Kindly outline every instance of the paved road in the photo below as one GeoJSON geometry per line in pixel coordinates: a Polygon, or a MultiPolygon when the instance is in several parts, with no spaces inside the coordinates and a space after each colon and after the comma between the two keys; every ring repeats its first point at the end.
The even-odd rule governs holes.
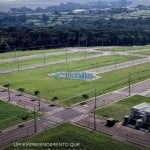
{"type": "Polygon", "coordinates": [[[86,71],[96,74],[104,73],[107,72],[120,69],[134,66],[146,63],[149,63],[150,62],[150,58],[143,58],[145,59],[141,59],[125,62],[111,65],[98,68],[91,69],[87,70],[86,71]]]}
{"type": "MultiPolygon", "coordinates": [[[[11,142],[13,142],[24,137],[30,136],[34,134],[35,134],[35,129],[34,121],[31,122],[26,124],[24,124],[24,127],[20,127],[16,126],[17,127],[13,129],[13,128],[11,129],[10,127],[9,131],[7,128],[8,131],[4,131],[4,133],[2,134],[0,134],[0,147],[2,147],[7,144],[11,142]]],[[[52,127],[56,125],[58,123],[53,122],[50,120],[46,118],[43,118],[36,121],[37,132],[36,133],[39,133],[43,131],[49,127],[52,127]]]]}
{"type": "MultiPolygon", "coordinates": [[[[150,148],[150,133],[140,132],[142,131],[137,131],[137,130],[122,126],[121,124],[117,124],[114,126],[110,128],[105,126],[106,124],[106,120],[100,118],[96,118],[96,130],[101,131],[99,132],[105,133],[111,136],[111,138],[116,139],[114,140],[118,140],[122,142],[128,142],[135,143],[143,147],[150,148]]],[[[93,129],[94,129],[94,120],[92,116],[88,116],[88,117],[77,122],[78,126],[79,125],[93,129]]]]}
{"type": "MultiPolygon", "coordinates": [[[[21,70],[31,69],[38,68],[46,66],[55,64],[59,64],[66,63],[66,60],[62,60],[58,61],[46,62],[45,65],[43,61],[43,63],[28,65],[24,66],[16,66],[15,68],[11,68],[5,69],[0,70],[0,74],[5,73],[13,72],[21,70]]],[[[108,56],[109,55],[113,55],[111,53],[109,54],[98,54],[90,56],[82,57],[77,58],[67,59],[67,62],[77,61],[87,59],[93,58],[97,58],[105,55],[108,56]]]]}
{"type": "MultiPolygon", "coordinates": [[[[102,95],[96,98],[96,107],[98,108],[102,107],[107,104],[123,99],[128,97],[129,95],[129,91],[128,87],[126,87],[119,90],[116,90],[112,92],[102,95]]],[[[149,94],[144,92],[148,91],[149,93],[150,91],[150,79],[148,79],[148,80],[140,82],[131,86],[130,90],[131,94],[131,96],[138,94],[146,93],[144,94],[147,95],[149,94]]],[[[92,100],[86,102],[86,104],[82,105],[82,102],[81,104],[79,103],[80,104],[75,104],[72,109],[82,112],[86,114],[90,112],[94,109],[95,104],[94,99],[90,99],[92,100]]]]}
{"type": "MultiPolygon", "coordinates": [[[[37,121],[37,128],[39,132],[42,131],[50,126],[54,126],[54,125],[66,122],[72,122],[76,123],[77,122],[81,124],[82,120],[84,124],[87,122],[83,120],[89,116],[89,114],[93,109],[95,104],[92,100],[85,103],[87,104],[83,105],[79,104],[73,106],[69,108],[67,108],[60,106],[51,106],[51,103],[48,103],[46,100],[42,99],[41,102],[41,107],[44,114],[44,115],[41,119],[37,121]]],[[[6,144],[14,141],[21,138],[29,135],[34,134],[34,124],[32,121],[31,123],[25,124],[25,127],[19,128],[15,126],[15,127],[3,131],[0,135],[0,145],[2,146],[6,144]]],[[[128,89],[126,88],[122,88],[124,89],[117,90],[107,94],[97,97],[96,106],[98,107],[96,108],[101,107],[109,103],[111,103],[127,97],[128,95],[128,89]]],[[[36,98],[30,95],[26,94],[25,94],[21,96],[16,96],[19,94],[11,90],[11,102],[31,109],[36,108],[37,111],[38,109],[38,100],[32,101],[32,100],[36,98]]],[[[138,92],[143,92],[150,91],[150,80],[146,80],[146,81],[141,82],[132,86],[131,87],[131,94],[133,95],[137,93],[138,92]]],[[[4,100],[8,100],[8,98],[7,91],[1,89],[0,92],[0,97],[4,100]]],[[[108,130],[109,134],[112,132],[113,135],[113,132],[108,130]]],[[[122,135],[118,135],[118,137],[123,138],[125,138],[120,136],[122,135]]]]}

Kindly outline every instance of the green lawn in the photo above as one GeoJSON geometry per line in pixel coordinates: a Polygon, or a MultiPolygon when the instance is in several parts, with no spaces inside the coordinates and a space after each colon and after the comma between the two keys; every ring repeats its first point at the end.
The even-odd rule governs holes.
{"type": "Polygon", "coordinates": [[[11,58],[15,58],[16,56],[20,57],[21,56],[25,56],[39,54],[47,53],[62,52],[66,50],[64,49],[58,48],[60,49],[53,49],[39,50],[33,50],[21,51],[17,51],[15,52],[14,50],[9,52],[3,53],[0,54],[0,59],[11,58]]]}
{"type": "Polygon", "coordinates": [[[137,54],[150,55],[150,48],[149,51],[146,51],[136,52],[137,54]]]}
{"type": "Polygon", "coordinates": [[[126,99],[120,101],[112,104],[110,104],[100,109],[99,109],[96,111],[97,115],[105,117],[112,117],[116,120],[122,121],[125,115],[130,115],[131,113],[131,108],[135,105],[137,105],[141,103],[146,102],[150,103],[150,98],[148,97],[141,96],[139,95],[135,95],[137,96],[130,97],[126,99]]]}
{"type": "MultiPolygon", "coordinates": [[[[66,146],[46,146],[48,147],[40,146],[37,147],[31,146],[32,147],[26,146],[23,147],[24,149],[28,149],[29,148],[34,150],[39,149],[55,149],[63,150],[61,149],[68,150],[93,150],[140,150],[140,148],[133,146],[135,145],[130,144],[126,144],[116,141],[112,139],[108,136],[104,134],[95,131],[91,131],[72,125],[68,124],[64,124],[56,127],[57,128],[50,129],[38,135],[32,137],[26,138],[17,142],[22,143],[48,143],[52,144],[57,143],[66,143],[66,146]]],[[[10,146],[5,149],[10,150],[11,150],[15,148],[18,149],[22,149],[22,148],[22,146],[15,147],[12,145],[10,146]]]]}
{"type": "MultiPolygon", "coordinates": [[[[74,96],[87,91],[97,88],[97,95],[111,91],[128,85],[128,73],[131,72],[131,83],[135,83],[142,80],[149,79],[150,75],[150,69],[149,67],[150,63],[146,63],[141,65],[136,66],[118,70],[98,75],[102,78],[92,81],[77,80],[63,79],[57,79],[51,76],[48,76],[48,74],[53,73],[59,71],[67,71],[65,70],[74,71],[79,71],[88,69],[94,66],[91,64],[91,66],[87,65],[87,62],[91,60],[87,60],[83,61],[73,62],[66,64],[61,64],[53,65],[41,68],[25,70],[23,71],[16,72],[5,74],[0,74],[0,85],[3,85],[9,82],[12,86],[9,88],[16,89],[17,89],[21,87],[25,89],[27,93],[33,94],[35,90],[39,90],[41,94],[41,97],[48,99],[46,100],[50,100],[55,96],[59,97],[58,98],[57,102],[60,102],[64,104],[70,105],[79,102],[83,101],[82,97],[81,95],[77,97],[73,98],[68,98],[74,96]]],[[[90,91],[89,97],[93,97],[93,92],[91,93],[90,91]]],[[[110,62],[107,58],[105,64],[110,62]]],[[[98,59],[103,62],[101,65],[104,63],[104,60],[98,59]]],[[[93,63],[95,63],[94,62],[93,58],[91,63],[93,63]]]]}
{"type": "Polygon", "coordinates": [[[10,104],[6,102],[4,102],[0,100],[0,130],[4,129],[9,127],[20,123],[23,122],[22,118],[20,117],[24,114],[28,114],[28,120],[32,119],[33,118],[33,114],[32,112],[28,110],[15,105],[10,104]]]}
{"type": "Polygon", "coordinates": [[[107,48],[103,47],[99,49],[97,47],[97,50],[110,51],[129,51],[140,50],[149,49],[150,47],[150,45],[147,45],[143,46],[119,46],[105,47],[107,48]]]}
{"type": "MultiPolygon", "coordinates": [[[[43,65],[45,60],[45,63],[49,63],[49,62],[66,60],[66,54],[60,54],[62,55],[58,54],[60,55],[48,56],[43,57],[45,56],[43,55],[41,55],[40,58],[32,58],[28,59],[30,58],[24,60],[20,60],[20,59],[12,61],[4,62],[0,62],[0,69],[16,68],[18,65],[19,63],[19,66],[26,66],[30,65],[43,63],[43,65]]],[[[84,57],[86,58],[88,56],[96,55],[99,53],[89,52],[85,54],[84,52],[76,52],[74,53],[68,53],[67,55],[67,59],[80,58],[84,58],[84,57]]]]}

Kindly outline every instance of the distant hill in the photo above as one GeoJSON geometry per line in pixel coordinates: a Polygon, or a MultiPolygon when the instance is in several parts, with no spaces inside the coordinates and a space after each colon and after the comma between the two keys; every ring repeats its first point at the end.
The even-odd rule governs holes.
{"type": "Polygon", "coordinates": [[[133,5],[140,5],[138,4],[146,5],[150,5],[150,0],[131,0],[133,1],[133,5]]]}

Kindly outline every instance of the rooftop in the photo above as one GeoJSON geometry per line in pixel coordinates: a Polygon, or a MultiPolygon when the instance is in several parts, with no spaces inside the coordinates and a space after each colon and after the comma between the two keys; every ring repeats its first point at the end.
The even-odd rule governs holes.
{"type": "Polygon", "coordinates": [[[146,102],[142,103],[138,105],[132,107],[132,109],[136,109],[140,111],[149,112],[150,112],[150,103],[144,103],[146,102]]]}

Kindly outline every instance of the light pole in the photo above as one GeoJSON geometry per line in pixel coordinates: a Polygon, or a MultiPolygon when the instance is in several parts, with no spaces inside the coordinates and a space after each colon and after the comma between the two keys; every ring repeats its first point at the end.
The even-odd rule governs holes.
{"type": "Polygon", "coordinates": [[[46,59],[44,50],[44,46],[42,46],[43,52],[44,63],[44,67],[46,64],[46,59]]]}
{"type": "Polygon", "coordinates": [[[129,72],[128,79],[128,85],[129,93],[129,97],[131,94],[131,74],[129,72]]]}
{"type": "Polygon", "coordinates": [[[8,101],[10,101],[10,84],[9,83],[2,86],[6,88],[7,88],[8,96],[8,101]]]}
{"type": "Polygon", "coordinates": [[[67,58],[68,60],[67,55],[67,42],[66,45],[66,64],[67,62],[67,58]]]}
{"type": "Polygon", "coordinates": [[[33,115],[34,119],[34,130],[36,134],[37,130],[36,119],[36,115],[35,108],[34,109],[33,115]]]}
{"type": "Polygon", "coordinates": [[[87,49],[87,40],[86,38],[86,43],[85,54],[85,59],[87,56],[87,51],[86,53],[87,49]]]}
{"type": "Polygon", "coordinates": [[[96,103],[96,89],[94,89],[94,130],[96,130],[96,106],[97,108],[96,103]]]}
{"type": "Polygon", "coordinates": [[[41,108],[40,107],[40,96],[39,98],[40,90],[39,92],[38,90],[34,92],[34,95],[38,97],[38,104],[39,112],[41,108]]]}
{"type": "Polygon", "coordinates": [[[19,57],[18,59],[16,48],[15,50],[15,56],[17,63],[17,68],[18,72],[20,70],[19,61],[19,57]]]}

